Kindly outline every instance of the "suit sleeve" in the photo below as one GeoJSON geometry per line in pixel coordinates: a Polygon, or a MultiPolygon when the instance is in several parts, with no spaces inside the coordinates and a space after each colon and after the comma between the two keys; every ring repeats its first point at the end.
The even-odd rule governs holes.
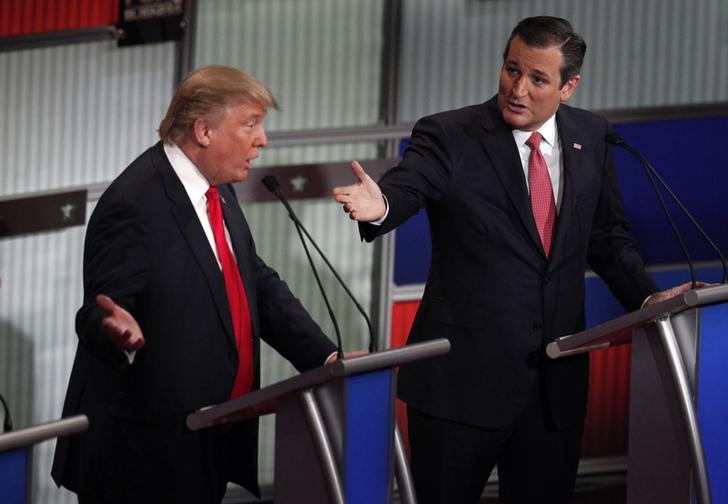
{"type": "Polygon", "coordinates": [[[377,226],[364,223],[360,225],[360,233],[363,239],[370,242],[377,236],[384,234],[396,228],[429,202],[439,200],[448,188],[450,179],[451,157],[447,128],[440,122],[431,117],[426,117],[417,122],[413,130],[408,149],[399,165],[389,170],[379,181],[379,185],[389,204],[389,212],[384,222],[377,226]]]}
{"type": "Polygon", "coordinates": [[[112,193],[101,199],[90,220],[85,242],[84,257],[84,297],[83,304],[76,316],[76,328],[80,345],[99,358],[117,367],[122,367],[128,364],[126,354],[116,346],[101,327],[101,322],[106,313],[95,301],[97,294],[106,294],[118,304],[134,315],[137,297],[143,290],[149,277],[150,267],[150,257],[148,249],[148,232],[146,221],[133,203],[116,198],[112,193]]]}
{"type": "Polygon", "coordinates": [[[625,213],[622,197],[619,188],[611,147],[605,147],[603,181],[589,242],[588,261],[593,270],[605,281],[614,295],[629,312],[638,309],[646,297],[657,291],[657,287],[646,271],[638,246],[629,233],[629,221],[625,213]]]}
{"type": "Polygon", "coordinates": [[[336,347],[321,330],[286,284],[273,269],[266,265],[258,256],[254,254],[255,260],[256,284],[262,339],[272,346],[277,352],[292,363],[297,370],[303,371],[323,365],[328,356],[336,351],[336,347]]]}

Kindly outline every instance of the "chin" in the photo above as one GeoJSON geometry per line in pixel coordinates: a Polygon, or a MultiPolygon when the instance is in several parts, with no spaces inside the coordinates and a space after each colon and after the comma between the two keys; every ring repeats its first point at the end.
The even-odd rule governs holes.
{"type": "Polygon", "coordinates": [[[507,111],[502,114],[504,121],[512,127],[521,130],[525,130],[525,129],[529,123],[527,118],[521,116],[516,114],[510,113],[507,111]]]}

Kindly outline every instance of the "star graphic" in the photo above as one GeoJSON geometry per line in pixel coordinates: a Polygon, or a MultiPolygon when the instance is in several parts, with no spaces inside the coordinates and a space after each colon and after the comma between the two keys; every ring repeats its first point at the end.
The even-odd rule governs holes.
{"type": "Polygon", "coordinates": [[[60,210],[62,214],[62,221],[64,222],[68,221],[72,219],[72,214],[76,207],[77,206],[69,202],[68,202],[62,206],[61,205],[60,210]]]}
{"type": "Polygon", "coordinates": [[[290,183],[292,186],[294,192],[304,192],[305,186],[307,179],[300,175],[298,175],[294,178],[290,179],[290,183]]]}

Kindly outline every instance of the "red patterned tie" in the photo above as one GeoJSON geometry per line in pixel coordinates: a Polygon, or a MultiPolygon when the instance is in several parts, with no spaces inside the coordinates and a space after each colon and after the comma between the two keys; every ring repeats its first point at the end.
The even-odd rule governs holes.
{"type": "Polygon", "coordinates": [[[247,298],[236,262],[226,239],[218,189],[211,185],[206,193],[208,213],[225,281],[226,289],[232,317],[233,326],[239,354],[239,364],[231,398],[250,392],[252,386],[253,366],[252,332],[249,308],[247,298]]]}
{"type": "Polygon", "coordinates": [[[529,158],[529,184],[532,209],[536,225],[546,256],[549,256],[556,216],[556,208],[551,181],[546,163],[539,148],[542,137],[540,133],[534,132],[525,143],[531,148],[531,154],[529,158]]]}

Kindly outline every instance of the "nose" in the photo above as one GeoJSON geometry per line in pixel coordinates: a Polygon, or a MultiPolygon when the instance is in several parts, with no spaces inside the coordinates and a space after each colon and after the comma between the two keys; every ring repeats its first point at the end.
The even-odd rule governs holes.
{"type": "Polygon", "coordinates": [[[516,97],[521,97],[527,95],[527,84],[525,79],[522,75],[514,81],[512,89],[512,94],[516,97]]]}
{"type": "Polygon", "coordinates": [[[263,148],[267,146],[268,145],[268,141],[267,136],[263,127],[261,125],[260,129],[257,142],[256,145],[258,148],[263,148]]]}

